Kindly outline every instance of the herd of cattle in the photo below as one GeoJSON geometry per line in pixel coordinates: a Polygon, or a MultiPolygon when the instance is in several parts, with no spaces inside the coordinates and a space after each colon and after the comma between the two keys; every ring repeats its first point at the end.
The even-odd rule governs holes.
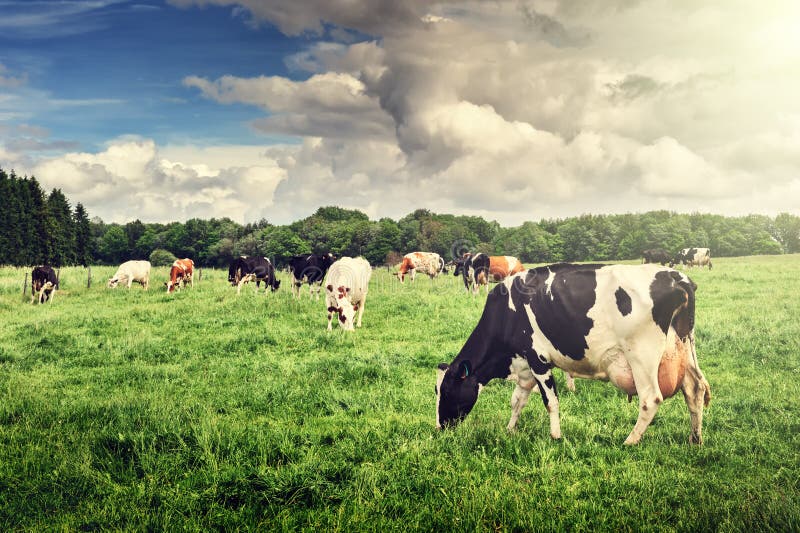
{"type": "MultiPolygon", "coordinates": [[[[698,364],[694,333],[696,284],[685,274],[671,268],[677,264],[712,267],[708,248],[687,248],[672,256],[659,249],[643,251],[643,265],[559,264],[526,269],[516,257],[467,253],[447,264],[437,253],[413,252],[405,255],[395,274],[401,282],[419,272],[434,278],[454,267],[454,276],[462,276],[466,291],[476,295],[483,284],[489,294],[480,320],[453,362],[440,364],[436,385],[436,428],[452,427],[465,418],[472,409],[483,386],[496,377],[515,381],[508,429],[512,431],[533,389],[538,389],[550,419],[550,434],[555,440],[561,437],[558,398],[551,368],[561,368],[567,375],[570,390],[573,377],[609,381],[631,397],[639,396],[639,418],[624,444],[638,443],[664,399],[682,391],[692,422],[689,442],[701,444],[703,408],[711,401],[710,387],[698,364]],[[489,281],[499,284],[489,292],[489,281]]],[[[310,297],[318,299],[324,285],[329,331],[335,314],[342,329],[349,331],[361,326],[372,268],[364,258],[339,257],[328,254],[294,256],[288,263],[292,294],[299,298],[301,285],[308,284],[310,297]]],[[[265,283],[265,290],[277,291],[281,283],[270,260],[262,257],[238,257],[230,263],[228,281],[240,291],[245,282],[265,283]]],[[[123,262],[108,282],[108,288],[137,283],[148,289],[151,264],[147,261],[123,262]]],[[[35,266],[32,275],[32,302],[52,300],[59,278],[50,266],[35,266]]],[[[166,288],[169,293],[193,282],[194,266],[192,259],[178,259],[171,266],[166,288]]]]}

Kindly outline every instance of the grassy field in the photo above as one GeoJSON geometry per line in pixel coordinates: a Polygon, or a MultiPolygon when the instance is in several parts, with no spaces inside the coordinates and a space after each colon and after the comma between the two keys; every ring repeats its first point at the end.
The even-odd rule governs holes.
{"type": "Polygon", "coordinates": [[[478,320],[485,297],[470,298],[453,276],[401,285],[384,270],[374,272],[362,328],[353,334],[327,333],[323,301],[293,300],[286,280],[279,293],[255,295],[248,285],[238,297],[226,282],[227,272],[204,269],[194,288],[169,296],[161,287],[168,270],[155,268],[151,291],[104,288],[113,268],[93,267],[94,286],[87,290],[85,268],[66,268],[61,271],[62,288],[52,305],[30,305],[21,292],[26,269],[0,268],[0,530],[151,530],[486,531],[799,531],[800,517],[800,256],[714,259],[714,271],[692,271],[698,288],[697,345],[701,364],[714,395],[705,417],[703,447],[688,446],[689,416],[681,395],[666,401],[638,447],[622,446],[637,417],[637,405],[607,383],[578,380],[576,393],[567,392],[559,372],[563,440],[550,440],[547,415],[539,399],[532,398],[513,435],[506,432],[512,384],[495,380],[484,391],[470,417],[454,431],[434,431],[435,365],[453,358],[478,320]]]}

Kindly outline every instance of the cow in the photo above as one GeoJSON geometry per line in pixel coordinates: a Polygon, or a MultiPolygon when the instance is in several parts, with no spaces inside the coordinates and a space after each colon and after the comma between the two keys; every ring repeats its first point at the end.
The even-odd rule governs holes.
{"type": "Polygon", "coordinates": [[[358,316],[355,326],[361,327],[362,318],[372,269],[369,263],[362,257],[353,258],[347,257],[342,257],[331,265],[326,275],[324,284],[326,291],[325,303],[328,315],[328,331],[332,330],[332,319],[333,313],[337,313],[339,323],[344,331],[354,331],[354,318],[357,310],[358,316]]]}
{"type": "Polygon", "coordinates": [[[299,298],[300,294],[300,289],[303,283],[308,283],[309,287],[309,295],[311,299],[315,294],[318,301],[322,282],[329,268],[335,260],[335,256],[331,252],[319,255],[310,254],[293,256],[289,261],[288,267],[291,276],[292,290],[293,295],[299,298]]]}
{"type": "Polygon", "coordinates": [[[672,259],[667,251],[663,249],[659,248],[651,249],[642,251],[643,263],[658,263],[663,266],[668,264],[672,259]]]}
{"type": "Polygon", "coordinates": [[[445,268],[445,263],[438,253],[417,251],[406,254],[399,266],[396,274],[402,284],[406,275],[410,272],[410,277],[412,282],[414,281],[416,272],[426,274],[432,279],[438,276],[445,268]]]}
{"type": "Polygon", "coordinates": [[[38,298],[38,303],[42,304],[47,301],[52,302],[56,291],[59,287],[58,277],[52,267],[45,265],[33,267],[31,275],[31,285],[32,297],[31,301],[32,305],[38,298]]]}
{"type": "Polygon", "coordinates": [[[671,262],[669,266],[672,267],[676,264],[682,264],[689,267],[698,266],[707,266],[710,271],[712,267],[710,252],[710,248],[686,248],[678,252],[671,262]]]}
{"type": "Polygon", "coordinates": [[[133,282],[141,283],[144,290],[148,290],[151,265],[150,261],[140,260],[133,260],[122,263],[119,267],[116,272],[108,282],[108,288],[116,288],[119,283],[125,283],[129,290],[133,282]]]}
{"type": "Polygon", "coordinates": [[[254,280],[256,284],[255,293],[259,290],[261,281],[265,282],[265,295],[269,287],[273,293],[278,290],[281,282],[276,277],[274,268],[269,259],[262,257],[249,257],[241,256],[233,261],[229,267],[229,281],[231,285],[237,287],[237,294],[240,294],[241,288],[244,284],[254,280]]]}
{"type": "Polygon", "coordinates": [[[466,291],[469,292],[471,287],[474,296],[478,293],[480,285],[485,285],[488,293],[488,282],[501,282],[508,277],[524,270],[524,265],[514,256],[489,256],[483,253],[472,254],[468,253],[456,261],[456,268],[453,276],[462,275],[466,291]]]}
{"type": "Polygon", "coordinates": [[[681,389],[689,410],[691,423],[690,443],[702,444],[702,415],[711,398],[710,387],[698,365],[694,333],[696,285],[685,275],[672,269],[655,265],[588,265],[558,264],[536,268],[515,275],[493,289],[489,295],[479,322],[452,363],[439,365],[437,378],[436,428],[454,426],[466,417],[477,401],[479,390],[491,380],[517,375],[517,384],[511,398],[511,418],[506,428],[512,431],[536,384],[550,417],[550,434],[553,439],[561,438],[558,399],[551,368],[558,367],[579,377],[609,381],[631,397],[639,395],[639,414],[635,426],[624,442],[628,445],[637,444],[656,413],[661,402],[681,389]]]}
{"type": "Polygon", "coordinates": [[[165,283],[168,293],[172,293],[176,288],[180,290],[181,286],[185,285],[187,281],[193,286],[193,280],[194,264],[192,259],[186,258],[184,259],[176,259],[173,263],[170,269],[169,280],[165,283]]]}

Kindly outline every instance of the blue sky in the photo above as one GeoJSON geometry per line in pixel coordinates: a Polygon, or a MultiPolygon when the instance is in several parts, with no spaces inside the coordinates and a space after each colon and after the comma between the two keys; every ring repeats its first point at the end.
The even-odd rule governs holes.
{"type": "Polygon", "coordinates": [[[360,209],[373,218],[401,217],[417,208],[482,216],[510,226],[544,218],[663,209],[730,215],[800,213],[800,3],[790,0],[755,3],[745,0],[546,0],[0,0],[0,168],[35,177],[48,189],[55,187],[105,221],[125,222],[136,218],[153,222],[227,216],[244,223],[262,218],[286,224],[329,204],[360,209]]]}
{"type": "Polygon", "coordinates": [[[268,24],[255,29],[247,25],[243,15],[236,15],[230,7],[181,9],[159,1],[77,1],[5,0],[0,3],[0,61],[10,72],[26,72],[28,90],[32,92],[23,110],[24,116],[11,122],[33,122],[79,144],[80,150],[96,150],[109,139],[126,134],[146,135],[160,143],[177,141],[255,143],[265,141],[245,126],[254,116],[253,109],[245,105],[218,106],[181,83],[186,75],[216,77],[224,75],[257,76],[266,72],[289,77],[295,76],[284,63],[284,58],[302,49],[305,39],[289,39],[268,24]]]}

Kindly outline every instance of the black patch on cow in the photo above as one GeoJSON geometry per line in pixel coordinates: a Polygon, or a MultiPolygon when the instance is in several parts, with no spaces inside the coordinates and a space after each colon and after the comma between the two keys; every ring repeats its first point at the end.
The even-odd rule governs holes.
{"type": "MultiPolygon", "coordinates": [[[[650,287],[650,293],[653,303],[652,315],[654,320],[664,333],[667,333],[677,310],[689,302],[689,292],[693,295],[693,291],[690,285],[681,281],[680,273],[665,270],[657,272],[650,287]]],[[[691,314],[693,322],[693,297],[691,314]]]]}
{"type": "Polygon", "coordinates": [[[582,359],[588,346],[586,338],[593,325],[593,320],[586,315],[596,302],[596,271],[603,265],[576,265],[563,263],[529,270],[523,285],[517,292],[514,304],[529,305],[542,332],[560,353],[577,360],[582,359]],[[546,282],[551,273],[555,273],[552,282],[548,288],[546,282]]]}
{"type": "Polygon", "coordinates": [[[618,309],[623,316],[626,316],[632,312],[632,304],[630,296],[622,287],[619,287],[615,293],[616,303],[618,309]]]}

